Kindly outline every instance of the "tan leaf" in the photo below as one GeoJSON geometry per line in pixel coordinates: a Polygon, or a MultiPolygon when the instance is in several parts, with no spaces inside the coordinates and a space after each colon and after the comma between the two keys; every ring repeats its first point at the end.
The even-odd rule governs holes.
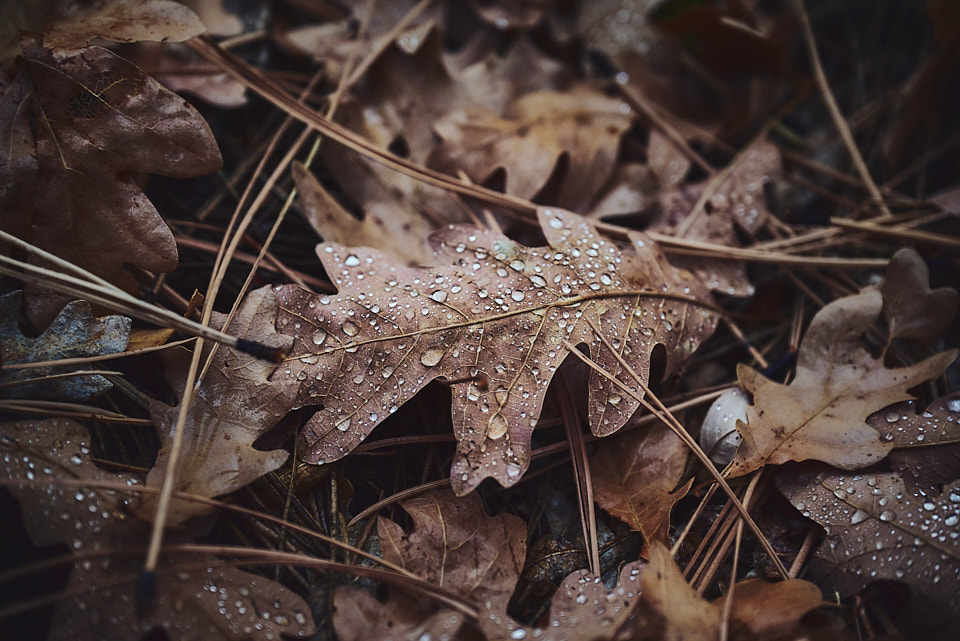
{"type": "Polygon", "coordinates": [[[836,590],[843,597],[854,594],[873,581],[886,579],[906,582],[925,599],[934,602],[949,615],[960,609],[960,537],[960,479],[947,484],[940,493],[907,487],[902,477],[894,473],[869,473],[852,475],[818,465],[784,470],[777,479],[779,489],[798,510],[824,527],[827,535],[810,564],[808,574],[827,590],[836,590]]]}
{"type": "MultiPolygon", "coordinates": [[[[17,291],[0,297],[0,363],[5,365],[109,354],[125,351],[130,333],[131,319],[116,315],[96,318],[87,301],[73,301],[63,308],[51,324],[36,339],[24,336],[17,322],[21,305],[21,292],[17,291]]],[[[58,400],[88,400],[111,389],[112,383],[99,374],[39,381],[0,389],[0,396],[11,398],[48,397],[58,400]]],[[[77,370],[77,367],[64,366],[28,369],[0,370],[0,383],[9,383],[77,370]]]]}
{"type": "Polygon", "coordinates": [[[225,72],[220,72],[203,63],[197,55],[185,48],[172,48],[159,43],[144,42],[129,52],[128,59],[143,69],[169,90],[193,95],[215,106],[226,108],[235,108],[247,104],[246,90],[244,86],[225,72]]]}
{"type": "Polygon", "coordinates": [[[590,460],[595,500],[600,507],[627,523],[633,530],[641,532],[648,543],[654,540],[667,543],[670,513],[674,504],[687,493],[692,480],[678,489],[688,457],[688,450],[679,438],[663,424],[659,424],[606,439],[598,443],[590,460]]]}
{"type": "MultiPolygon", "coordinates": [[[[184,178],[217,170],[222,162],[212,135],[202,118],[181,98],[169,92],[130,63],[103,48],[91,47],[72,52],[49,51],[27,36],[22,42],[23,54],[9,75],[0,79],[0,147],[9,150],[0,160],[0,227],[123,287],[133,289],[137,283],[123,267],[124,262],[152,272],[165,272],[176,266],[177,252],[173,236],[135,181],[137,171],[184,178]]],[[[69,299],[64,295],[52,294],[32,285],[26,288],[27,313],[36,325],[45,326],[69,299]]]]}
{"type": "Polygon", "coordinates": [[[881,288],[883,299],[883,315],[887,322],[890,338],[911,338],[926,340],[936,337],[944,331],[956,315],[960,297],[955,289],[947,288],[929,289],[929,270],[921,257],[913,249],[903,248],[896,252],[890,261],[886,278],[881,288]]]}
{"type": "Polygon", "coordinates": [[[471,0],[472,7],[483,20],[499,29],[530,29],[534,27],[542,20],[545,13],[554,4],[554,0],[496,0],[492,2],[475,0],[471,0]]]}
{"type": "Polygon", "coordinates": [[[426,264],[433,254],[427,239],[431,230],[423,217],[408,208],[382,207],[375,203],[366,203],[364,220],[358,220],[338,203],[302,164],[294,163],[292,171],[305,216],[313,228],[325,241],[330,242],[375,248],[396,256],[409,265],[426,264]]]}
{"type": "Polygon", "coordinates": [[[506,171],[506,193],[529,199],[539,192],[555,172],[560,171],[556,178],[560,183],[559,193],[550,201],[568,209],[586,211],[613,172],[620,138],[632,124],[631,109],[621,100],[612,98],[585,86],[577,86],[562,92],[535,92],[521,96],[507,108],[505,119],[488,110],[469,108],[453,111],[435,123],[434,128],[443,141],[428,161],[430,165],[454,175],[462,169],[477,183],[484,183],[498,168],[506,171]],[[567,162],[557,169],[562,156],[567,162]]]}
{"type": "Polygon", "coordinates": [[[85,429],[74,421],[55,419],[0,424],[0,474],[5,479],[29,481],[9,488],[24,509],[24,522],[32,539],[39,545],[64,542],[78,558],[72,565],[70,579],[53,618],[49,639],[124,641],[140,638],[151,630],[162,629],[171,641],[229,641],[278,639],[281,634],[303,637],[312,634],[309,609],[303,600],[275,582],[225,566],[222,561],[196,554],[163,556],[157,574],[155,607],[144,613],[136,612],[133,583],[142,567],[144,542],[149,538],[149,525],[127,517],[129,498],[112,490],[86,488],[65,484],[76,480],[114,483],[120,486],[140,486],[143,480],[128,474],[113,474],[97,467],[89,458],[89,439],[85,429]]]}
{"type": "MultiPolygon", "coordinates": [[[[208,498],[230,493],[282,465],[289,455],[283,450],[264,452],[253,448],[254,441],[271,427],[293,407],[297,390],[296,381],[283,377],[274,383],[267,380],[276,366],[270,362],[220,345],[190,409],[184,429],[183,445],[178,466],[176,489],[208,498]]],[[[290,339],[275,332],[273,325],[277,308],[276,297],[268,286],[249,293],[226,331],[231,334],[275,347],[289,347],[290,339]]],[[[150,412],[160,434],[161,449],[154,467],[147,476],[148,486],[160,487],[179,409],[155,400],[151,405],[150,412]]],[[[174,499],[167,524],[178,525],[193,516],[207,512],[212,508],[192,502],[174,499]]],[[[188,352],[182,351],[170,359],[167,370],[171,375],[171,383],[181,395],[190,357],[188,352]]],[[[152,500],[146,500],[139,513],[150,518],[154,507],[152,500]]],[[[210,324],[220,328],[226,317],[217,313],[210,324]]]]}
{"type": "MultiPolygon", "coordinates": [[[[782,639],[796,630],[801,618],[810,611],[825,604],[819,587],[805,580],[793,579],[775,583],[769,583],[759,579],[745,579],[735,584],[731,612],[731,637],[736,638],[737,634],[736,630],[746,628],[757,639],[782,639]]],[[[723,596],[713,602],[722,607],[723,596]]]]}
{"type": "Polygon", "coordinates": [[[874,358],[863,346],[861,338],[879,316],[883,303],[880,291],[869,290],[833,301],[816,314],[800,346],[795,377],[789,386],[775,383],[743,364],[737,369],[741,387],[753,396],[753,404],[748,407],[747,423],[737,422],[743,440],[731,465],[731,476],[743,475],[764,465],[815,459],[848,470],[869,466],[886,456],[892,447],[865,420],[870,414],[892,403],[910,399],[908,389],[941,373],[957,356],[956,350],[944,352],[908,367],[887,368],[881,358],[874,358]]]}
{"type": "MultiPolygon", "coordinates": [[[[378,251],[323,243],[318,253],[341,294],[322,297],[289,285],[280,289],[279,329],[296,337],[284,374],[301,380],[298,401],[301,405],[324,404],[301,432],[300,450],[307,461],[317,463],[339,459],[359,444],[377,424],[434,378],[463,379],[482,375],[490,382],[486,390],[473,382],[454,385],[452,412],[458,451],[451,472],[455,492],[463,495],[489,476],[506,486],[514,484],[529,464],[531,434],[554,372],[567,355],[563,341],[586,345],[593,359],[614,375],[623,375],[617,359],[604,347],[587,320],[603,331],[612,346],[645,377],[652,349],[658,344],[666,347],[666,375],[677,371],[715,327],[716,316],[698,303],[709,299],[706,290],[687,272],[670,268],[652,241],[641,234],[631,234],[632,250],[626,250],[601,237],[585,219],[563,210],[540,209],[539,216],[549,247],[527,248],[495,232],[454,226],[435,235],[437,267],[405,268],[378,251]]],[[[596,373],[590,374],[588,416],[595,435],[615,433],[632,415],[639,404],[596,373]]]]}
{"type": "Polygon", "coordinates": [[[65,8],[54,23],[50,24],[44,32],[42,39],[43,45],[49,49],[69,50],[84,48],[93,39],[98,38],[119,42],[137,42],[141,41],[176,42],[187,40],[204,32],[205,27],[196,14],[183,4],[170,0],[89,0],[64,3],[65,8]]]}
{"type": "Polygon", "coordinates": [[[640,588],[644,606],[654,613],[657,625],[650,638],[667,640],[700,641],[716,641],[720,625],[721,608],[702,599],[686,581],[667,548],[661,542],[654,542],[649,547],[649,563],[642,574],[640,588]]]}
{"type": "MultiPolygon", "coordinates": [[[[514,515],[487,516],[478,496],[474,494],[460,499],[445,488],[401,503],[413,521],[413,529],[406,534],[401,526],[386,518],[378,518],[378,530],[384,559],[399,565],[436,585],[445,587],[474,603],[496,602],[505,608],[523,566],[526,547],[526,524],[514,515]]],[[[392,588],[387,604],[381,604],[359,588],[337,588],[335,599],[334,624],[340,639],[418,639],[428,630],[454,636],[462,622],[462,616],[448,609],[437,610],[429,603],[392,588]]]]}

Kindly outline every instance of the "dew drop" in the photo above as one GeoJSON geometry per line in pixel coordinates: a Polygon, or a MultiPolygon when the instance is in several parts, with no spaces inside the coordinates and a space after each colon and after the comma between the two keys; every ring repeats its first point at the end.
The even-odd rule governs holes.
{"type": "Polygon", "coordinates": [[[351,254],[346,257],[344,264],[350,267],[355,267],[360,265],[360,259],[355,255],[351,254]]]}
{"type": "Polygon", "coordinates": [[[870,515],[864,510],[858,509],[853,514],[850,521],[852,525],[856,525],[868,519],[870,515]]]}
{"type": "Polygon", "coordinates": [[[352,421],[352,417],[348,417],[335,425],[336,429],[342,432],[346,432],[350,427],[352,421]]]}
{"type": "Polygon", "coordinates": [[[431,367],[436,366],[441,361],[444,351],[438,347],[430,347],[423,351],[420,356],[420,361],[424,366],[431,367]]]}
{"type": "Polygon", "coordinates": [[[888,423],[894,423],[898,421],[900,417],[899,412],[892,411],[887,413],[885,418],[888,423]]]}
{"type": "Polygon", "coordinates": [[[548,223],[549,226],[554,229],[560,229],[563,227],[563,223],[561,219],[555,217],[550,219],[548,223]]]}
{"type": "Polygon", "coordinates": [[[508,424],[504,416],[498,412],[492,416],[488,424],[487,435],[489,439],[499,439],[507,432],[508,424]]]}
{"type": "Polygon", "coordinates": [[[353,336],[357,335],[359,331],[359,327],[351,321],[345,321],[342,326],[342,331],[349,336],[353,336]]]}
{"type": "Polygon", "coordinates": [[[430,294],[430,298],[435,301],[439,303],[443,303],[447,298],[447,292],[443,290],[437,290],[430,294]]]}
{"type": "Polygon", "coordinates": [[[892,521],[896,518],[896,514],[890,510],[883,510],[879,516],[880,521],[888,522],[892,521]]]}
{"type": "Polygon", "coordinates": [[[960,398],[955,399],[948,400],[947,406],[950,411],[956,412],[960,412],[960,398]]]}
{"type": "Polygon", "coordinates": [[[312,341],[315,345],[319,345],[323,344],[327,337],[327,333],[323,328],[319,329],[313,334],[312,341]]]}
{"type": "Polygon", "coordinates": [[[519,302],[523,300],[525,295],[521,290],[516,289],[511,293],[511,297],[514,301],[519,302]]]}

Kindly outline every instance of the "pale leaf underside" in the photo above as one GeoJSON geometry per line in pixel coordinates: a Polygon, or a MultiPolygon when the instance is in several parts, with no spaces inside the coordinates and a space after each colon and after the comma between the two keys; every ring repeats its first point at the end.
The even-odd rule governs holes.
{"type": "MultiPolygon", "coordinates": [[[[710,294],[689,272],[672,268],[645,235],[631,235],[631,249],[623,249],[602,237],[584,218],[558,209],[541,209],[538,216],[549,247],[526,248],[498,233],[454,226],[434,235],[436,267],[406,268],[379,251],[324,243],[317,252],[340,292],[336,296],[314,295],[291,285],[279,288],[278,330],[295,336],[293,352],[273,377],[286,376],[300,380],[299,405],[323,405],[302,430],[300,448],[306,460],[316,463],[339,459],[358,445],[376,425],[432,380],[485,377],[488,386],[469,381],[452,386],[453,425],[459,448],[451,470],[455,492],[465,494],[489,476],[508,487],[517,481],[529,464],[531,435],[553,374],[567,354],[562,341],[586,345],[591,357],[609,372],[635,386],[589,324],[599,327],[612,347],[642,376],[647,376],[653,347],[665,346],[667,375],[675,371],[714,329],[717,317],[704,306],[710,294]]],[[[589,421],[595,435],[607,435],[620,429],[639,404],[595,372],[589,380],[589,421]]]]}

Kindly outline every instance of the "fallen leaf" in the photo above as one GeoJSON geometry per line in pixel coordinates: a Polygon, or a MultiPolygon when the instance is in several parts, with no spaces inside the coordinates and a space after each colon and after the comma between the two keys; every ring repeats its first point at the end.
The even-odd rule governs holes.
{"type": "Polygon", "coordinates": [[[958,612],[960,600],[960,479],[945,486],[941,493],[908,488],[902,477],[895,473],[863,473],[851,474],[817,465],[786,469],[777,478],[778,487],[796,508],[825,528],[826,538],[809,564],[808,576],[830,591],[837,591],[842,598],[854,594],[872,582],[883,579],[907,582],[924,599],[937,604],[947,615],[958,612]]]}
{"type": "MultiPolygon", "coordinates": [[[[214,138],[205,122],[183,99],[168,91],[132,64],[103,48],[50,49],[50,40],[39,41],[25,34],[21,41],[22,56],[0,76],[0,147],[9,151],[0,158],[0,227],[129,290],[136,288],[136,281],[123,267],[124,262],[152,272],[165,272],[176,266],[177,254],[173,236],[136,182],[136,173],[156,173],[177,178],[213,172],[222,164],[214,138]]],[[[78,46],[94,35],[126,41],[147,36],[142,29],[161,37],[188,37],[179,25],[150,24],[127,29],[122,19],[145,9],[148,23],[153,8],[173,8],[194,15],[178,3],[158,2],[116,4],[118,12],[103,20],[91,18],[85,32],[72,22],[53,24],[43,38],[78,46]]],[[[36,285],[26,286],[27,314],[36,325],[47,325],[70,297],[54,294],[36,285]]],[[[101,2],[89,7],[114,7],[101,2]]]]}
{"type": "Polygon", "coordinates": [[[865,421],[869,415],[892,403],[910,399],[908,389],[941,373],[957,356],[956,350],[940,353],[908,367],[888,368],[881,357],[876,359],[864,348],[861,338],[881,313],[883,301],[880,291],[867,289],[858,294],[838,299],[816,313],[800,346],[794,380],[788,386],[773,382],[747,366],[739,365],[738,372],[741,387],[753,397],[753,404],[748,407],[747,423],[737,422],[743,440],[730,467],[731,476],[740,476],[768,464],[816,459],[847,470],[866,467],[885,457],[893,446],[865,421]]]}
{"type": "Polygon", "coordinates": [[[196,14],[183,4],[170,0],[88,0],[63,2],[58,8],[56,18],[43,32],[42,43],[47,50],[74,50],[86,47],[95,37],[116,42],[138,42],[142,41],[175,42],[187,40],[204,32],[205,27],[196,14]]]}
{"type": "Polygon", "coordinates": [[[888,457],[893,471],[900,473],[908,487],[923,489],[928,492],[938,492],[940,486],[960,477],[960,394],[956,393],[936,399],[922,412],[918,412],[914,400],[889,406],[870,417],[867,422],[875,428],[885,441],[889,442],[895,447],[888,457]]]}
{"type": "Polygon", "coordinates": [[[134,50],[130,51],[129,60],[137,65],[171,91],[191,94],[213,105],[224,108],[236,108],[247,104],[246,90],[244,86],[225,72],[220,72],[203,63],[197,55],[184,48],[174,49],[158,43],[140,43],[134,50]]]}
{"type": "MultiPolygon", "coordinates": [[[[654,640],[714,641],[720,637],[721,615],[726,595],[711,602],[706,601],[687,583],[666,547],[657,541],[649,549],[650,560],[642,575],[640,590],[643,600],[631,639],[654,640]]],[[[771,584],[757,579],[747,579],[736,584],[733,591],[728,636],[732,639],[751,639],[756,641],[791,638],[820,638],[804,632],[800,625],[800,619],[811,610],[824,605],[820,590],[817,586],[807,581],[795,579],[771,584]]]]}
{"type": "Polygon", "coordinates": [[[396,207],[368,201],[363,220],[359,220],[340,205],[301,163],[293,163],[292,172],[305,217],[314,229],[325,241],[374,248],[395,256],[408,265],[426,264],[433,253],[427,240],[431,229],[424,217],[408,208],[396,207]]]}
{"type": "Polygon", "coordinates": [[[903,248],[896,252],[890,261],[886,278],[881,288],[883,299],[883,314],[888,326],[890,339],[898,338],[931,339],[945,331],[955,316],[960,302],[960,296],[956,290],[947,287],[931,290],[929,286],[929,270],[921,257],[914,250],[903,248]]]}
{"type": "Polygon", "coordinates": [[[74,556],[70,578],[52,621],[49,639],[129,641],[156,629],[163,630],[171,641],[230,641],[279,639],[281,634],[302,638],[312,634],[309,609],[303,600],[277,583],[224,565],[218,560],[198,555],[163,555],[157,574],[155,606],[146,614],[135,610],[135,581],[142,566],[144,541],[149,537],[149,525],[128,517],[128,495],[111,490],[66,485],[70,481],[112,482],[119,486],[140,487],[143,481],[134,475],[110,473],[97,467],[89,458],[89,440],[85,429],[76,422],[60,419],[0,423],[0,473],[5,479],[24,482],[8,486],[24,510],[24,523],[32,539],[39,545],[66,542],[74,556]]]}
{"type": "MultiPolygon", "coordinates": [[[[275,368],[275,364],[224,346],[219,346],[190,408],[184,428],[183,444],[177,469],[176,490],[210,498],[230,493],[282,465],[290,455],[284,449],[267,452],[254,449],[253,442],[290,411],[296,398],[297,382],[283,376],[272,382],[267,380],[275,368]]],[[[268,286],[249,293],[226,330],[230,334],[275,347],[288,348],[290,339],[275,332],[274,323],[277,307],[276,297],[268,286]]],[[[153,468],[147,476],[147,486],[159,487],[162,481],[179,409],[155,400],[150,407],[151,416],[160,435],[161,449],[153,468]]],[[[209,512],[211,507],[193,502],[173,499],[167,521],[168,525],[177,526],[193,516],[209,512]]],[[[168,360],[167,367],[172,385],[181,396],[191,354],[182,349],[168,360]]],[[[154,509],[154,503],[149,496],[138,513],[150,518],[154,509]]],[[[225,315],[215,314],[210,325],[220,329],[225,319],[225,315]]]]}
{"type": "Polygon", "coordinates": [[[567,577],[551,600],[550,611],[542,628],[531,628],[520,625],[506,614],[506,603],[487,602],[482,605],[479,624],[488,641],[515,641],[519,639],[540,639],[544,641],[605,641],[622,638],[622,631],[639,603],[639,587],[645,564],[639,560],[622,566],[617,586],[610,591],[598,577],[589,574],[588,570],[578,570],[567,577]]]}
{"type": "Polygon", "coordinates": [[[595,500],[600,507],[627,523],[633,530],[641,532],[648,543],[654,541],[667,542],[671,511],[674,504],[684,496],[693,480],[679,487],[688,457],[688,450],[681,440],[663,423],[605,439],[598,443],[590,459],[595,500]]]}
{"type": "Polygon", "coordinates": [[[559,92],[536,92],[523,95],[507,107],[505,119],[491,111],[473,107],[452,111],[434,124],[434,131],[443,139],[428,161],[429,165],[454,175],[462,169],[477,183],[484,183],[498,168],[506,172],[505,193],[528,199],[536,195],[555,173],[561,187],[551,204],[585,212],[613,173],[620,138],[632,124],[631,110],[625,102],[605,95],[594,89],[581,85],[559,92]]]}
{"type": "MultiPolygon", "coordinates": [[[[526,524],[517,517],[507,514],[489,517],[475,494],[459,499],[445,488],[401,503],[413,521],[413,529],[407,534],[396,522],[380,517],[377,524],[384,559],[400,566],[438,586],[447,588],[474,603],[494,602],[506,606],[523,565],[526,546],[526,524]]],[[[462,615],[448,609],[437,610],[428,602],[392,588],[387,604],[381,604],[360,588],[343,587],[336,590],[334,622],[338,635],[343,641],[367,639],[419,639],[428,630],[454,636],[462,623],[462,615]]]]}
{"type": "Polygon", "coordinates": [[[543,18],[545,13],[554,4],[554,0],[471,0],[471,4],[475,12],[486,22],[501,30],[512,29],[522,30],[534,28],[543,18]]]}
{"type": "MultiPolygon", "coordinates": [[[[324,243],[318,253],[340,293],[336,296],[320,296],[290,285],[278,289],[281,310],[277,322],[281,332],[296,337],[283,376],[300,380],[299,405],[324,405],[308,422],[300,435],[300,450],[306,461],[317,463],[339,459],[359,444],[382,420],[432,380],[443,377],[453,380],[483,376],[490,382],[485,390],[473,381],[453,386],[453,425],[459,448],[450,473],[455,492],[463,495],[489,476],[506,486],[516,483],[530,462],[530,438],[554,372],[568,354],[561,341],[587,345],[592,358],[614,376],[623,376],[622,368],[586,322],[589,318],[641,376],[646,376],[654,346],[665,346],[667,376],[677,371],[715,327],[716,316],[698,302],[710,300],[707,291],[687,272],[670,268],[651,239],[631,232],[629,252],[602,238],[585,219],[566,211],[542,208],[538,215],[549,247],[527,248],[495,232],[455,226],[434,235],[438,267],[405,268],[378,251],[324,243]]],[[[593,433],[605,436],[618,430],[640,405],[593,371],[589,381],[588,414],[593,433]]]]}
{"type": "Polygon", "coordinates": [[[238,14],[226,9],[224,5],[224,0],[178,0],[183,4],[190,8],[197,16],[203,24],[210,36],[234,36],[243,32],[243,21],[238,14]]]}
{"type": "MultiPolygon", "coordinates": [[[[118,315],[95,318],[87,301],[73,301],[63,308],[50,325],[36,339],[24,336],[17,322],[22,298],[20,291],[0,296],[0,361],[5,365],[118,353],[126,350],[132,321],[128,318],[118,315]]],[[[28,398],[45,397],[60,400],[88,400],[111,389],[113,384],[99,374],[45,380],[4,388],[0,395],[10,398],[28,398]]],[[[0,370],[0,382],[7,383],[75,371],[76,367],[58,366],[30,369],[0,370]]]]}

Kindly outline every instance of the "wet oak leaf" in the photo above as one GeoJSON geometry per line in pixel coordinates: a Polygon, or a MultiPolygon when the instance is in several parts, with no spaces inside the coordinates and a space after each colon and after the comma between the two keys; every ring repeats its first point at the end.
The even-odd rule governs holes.
{"type": "Polygon", "coordinates": [[[623,633],[640,601],[639,588],[645,565],[642,561],[635,561],[622,566],[616,588],[608,589],[598,577],[592,575],[586,570],[579,570],[567,576],[552,599],[546,625],[541,628],[530,628],[519,624],[506,614],[506,602],[499,603],[489,602],[483,604],[478,622],[488,641],[515,641],[519,639],[536,639],[544,641],[605,641],[624,638],[623,633]]]}
{"type": "MultiPolygon", "coordinates": [[[[67,305],[37,338],[29,338],[22,333],[17,321],[21,304],[21,292],[17,291],[0,297],[0,363],[6,365],[118,353],[126,350],[132,322],[129,318],[117,315],[96,318],[87,301],[73,301],[67,305]]],[[[60,400],[84,401],[110,390],[114,385],[100,374],[44,380],[0,389],[0,396],[11,398],[45,397],[60,400]]],[[[0,382],[7,383],[75,371],[78,367],[60,366],[26,369],[0,370],[0,382]]]]}
{"type": "Polygon", "coordinates": [[[878,431],[884,440],[893,444],[894,449],[888,457],[893,470],[901,474],[906,484],[912,488],[922,488],[929,492],[938,492],[940,486],[960,477],[960,394],[956,392],[933,401],[924,411],[919,412],[913,400],[889,406],[870,417],[867,422],[878,431]]]}
{"type": "MultiPolygon", "coordinates": [[[[187,416],[178,467],[176,490],[210,498],[233,492],[283,464],[290,455],[285,450],[261,451],[253,447],[254,441],[287,414],[295,404],[297,383],[285,378],[271,382],[267,380],[276,364],[224,346],[219,346],[187,416]]],[[[226,330],[230,334],[274,347],[288,348],[292,340],[275,332],[274,324],[277,308],[276,297],[268,286],[249,293],[226,330]]],[[[147,486],[159,487],[162,481],[179,409],[154,400],[150,407],[151,417],[157,427],[161,442],[161,449],[155,464],[147,476],[147,486]]],[[[193,516],[209,512],[211,507],[188,501],[173,499],[167,523],[176,527],[193,516]]],[[[172,385],[181,396],[191,354],[182,349],[168,360],[167,369],[172,385]]],[[[148,499],[139,512],[145,516],[152,516],[153,501],[148,499]]],[[[210,326],[221,328],[225,315],[214,314],[210,326]]]]}
{"type": "Polygon", "coordinates": [[[662,423],[651,427],[608,438],[598,443],[590,460],[595,501],[600,507],[627,523],[633,530],[641,532],[647,542],[656,540],[666,543],[668,539],[669,518],[673,505],[685,495],[693,480],[678,488],[686,465],[688,450],[679,438],[662,423]]]}
{"type": "MultiPolygon", "coordinates": [[[[75,639],[79,641],[126,641],[143,638],[150,631],[162,630],[170,641],[265,641],[285,635],[302,638],[313,633],[308,604],[278,583],[223,565],[222,561],[197,554],[163,555],[158,569],[154,607],[144,614],[136,612],[134,583],[142,567],[144,541],[149,538],[149,525],[128,517],[128,504],[138,496],[108,489],[64,484],[73,481],[110,482],[122,488],[142,486],[142,480],[134,475],[108,472],[96,466],[90,459],[89,437],[82,425],[63,418],[0,424],[0,478],[24,482],[8,486],[23,508],[25,528],[37,545],[66,543],[74,556],[69,581],[52,620],[49,639],[75,639]]],[[[169,536],[167,543],[176,543],[176,536],[169,536]]]]}
{"type": "Polygon", "coordinates": [[[960,478],[937,490],[928,491],[916,485],[909,487],[897,473],[847,473],[815,464],[784,470],[777,478],[778,488],[798,510],[824,527],[827,535],[809,566],[808,576],[827,590],[836,590],[843,597],[855,594],[873,581],[885,579],[906,582],[924,598],[955,614],[960,606],[960,487],[960,478]]]}
{"type": "MultiPolygon", "coordinates": [[[[538,217],[549,247],[527,248],[498,233],[454,226],[435,234],[435,267],[406,268],[379,251],[323,243],[317,252],[340,294],[317,295],[289,285],[278,289],[281,310],[277,320],[279,330],[296,338],[286,364],[276,375],[300,380],[299,405],[323,405],[301,432],[300,451],[307,462],[320,463],[339,459],[351,451],[387,416],[435,378],[475,379],[452,387],[453,426],[459,447],[450,473],[455,493],[463,495],[490,476],[506,487],[516,483],[529,464],[531,434],[539,416],[550,380],[567,353],[563,341],[586,345],[592,358],[614,376],[626,377],[615,356],[603,346],[590,321],[640,376],[647,376],[652,351],[658,344],[665,348],[665,375],[675,374],[716,326],[716,315],[707,308],[710,293],[688,272],[670,267],[650,238],[634,232],[629,250],[602,238],[586,219],[562,210],[542,208],[538,217]]],[[[604,436],[620,429],[640,405],[601,375],[590,372],[588,414],[593,433],[604,436]]]]}
{"type": "MultiPolygon", "coordinates": [[[[135,181],[138,173],[153,173],[180,178],[209,173],[220,168],[221,158],[210,129],[194,109],[135,66],[104,48],[88,47],[74,51],[50,50],[28,35],[21,40],[22,54],[12,68],[0,73],[0,148],[6,150],[0,158],[0,227],[122,287],[134,289],[137,281],[123,268],[124,262],[152,272],[170,271],[178,263],[174,237],[135,181]]],[[[26,289],[27,313],[37,326],[47,325],[69,298],[30,284],[26,289]]]]}
{"type": "Polygon", "coordinates": [[[888,368],[881,358],[874,358],[862,344],[861,337],[873,324],[881,313],[883,301],[880,291],[867,289],[858,294],[836,300],[817,312],[800,346],[795,377],[788,386],[773,382],[747,366],[739,365],[738,372],[741,387],[753,397],[753,404],[747,407],[747,423],[738,421],[737,428],[743,439],[731,464],[730,475],[739,476],[769,464],[816,459],[846,470],[866,467],[884,458],[894,446],[865,421],[867,417],[885,406],[912,398],[907,390],[940,374],[957,356],[956,350],[941,353],[906,367],[888,368]]]}
{"type": "MultiPolygon", "coordinates": [[[[377,524],[384,559],[400,566],[440,587],[447,588],[474,603],[495,602],[506,607],[523,566],[526,549],[526,525],[520,518],[507,514],[489,517],[476,493],[459,499],[445,488],[401,503],[414,523],[409,533],[392,520],[380,517],[377,524]]],[[[338,635],[343,641],[369,639],[420,639],[425,632],[453,637],[463,622],[462,615],[449,609],[438,609],[422,598],[391,587],[387,603],[381,603],[360,588],[342,587],[336,590],[334,622],[338,635]]]]}
{"type": "Polygon", "coordinates": [[[563,172],[557,177],[561,185],[553,203],[574,211],[586,211],[615,170],[620,139],[633,123],[628,104],[581,84],[561,92],[546,91],[524,94],[508,106],[504,117],[485,109],[470,107],[450,112],[434,124],[434,130],[442,140],[429,159],[428,164],[453,175],[463,169],[475,183],[485,183],[496,170],[503,169],[506,175],[505,193],[529,199],[535,196],[557,170],[563,172]]]}
{"type": "Polygon", "coordinates": [[[181,42],[203,33],[206,29],[198,16],[184,4],[170,0],[75,0],[62,3],[63,10],[59,12],[55,21],[44,30],[42,40],[45,47],[51,50],[69,50],[83,48],[96,38],[125,43],[145,41],[166,42],[181,42]]]}

